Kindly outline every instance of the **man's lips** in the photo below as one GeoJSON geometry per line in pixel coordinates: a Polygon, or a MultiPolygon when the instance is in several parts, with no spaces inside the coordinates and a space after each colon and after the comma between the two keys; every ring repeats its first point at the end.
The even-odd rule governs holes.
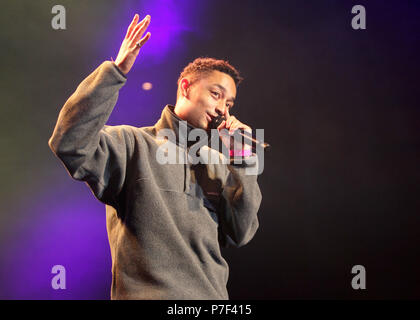
{"type": "Polygon", "coordinates": [[[206,113],[206,117],[207,117],[209,123],[213,121],[213,117],[208,113],[206,113]]]}

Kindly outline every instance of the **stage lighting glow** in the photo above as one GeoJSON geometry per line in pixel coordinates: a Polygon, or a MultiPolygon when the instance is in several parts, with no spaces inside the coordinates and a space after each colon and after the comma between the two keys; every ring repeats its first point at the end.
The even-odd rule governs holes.
{"type": "Polygon", "coordinates": [[[152,83],[148,82],[144,82],[142,85],[142,89],[146,91],[151,90],[153,86],[152,83]]]}

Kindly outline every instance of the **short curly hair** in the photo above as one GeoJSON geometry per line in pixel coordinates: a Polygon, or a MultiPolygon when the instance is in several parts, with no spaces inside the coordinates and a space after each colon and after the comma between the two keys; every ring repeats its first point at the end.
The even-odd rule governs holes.
{"type": "Polygon", "coordinates": [[[207,57],[199,57],[194,60],[187,65],[180,74],[180,75],[177,81],[178,90],[177,91],[177,100],[180,94],[180,90],[179,86],[181,79],[187,76],[191,76],[191,84],[205,76],[215,70],[225,73],[232,77],[237,88],[243,79],[239,73],[239,71],[232,66],[228,61],[207,57]]]}

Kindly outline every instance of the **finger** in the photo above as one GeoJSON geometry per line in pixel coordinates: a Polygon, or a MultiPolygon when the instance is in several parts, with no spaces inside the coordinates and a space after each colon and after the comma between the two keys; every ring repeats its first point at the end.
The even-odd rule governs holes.
{"type": "Polygon", "coordinates": [[[238,123],[234,122],[234,124],[233,122],[229,128],[229,133],[232,134],[233,132],[239,128],[239,127],[238,123]]]}
{"type": "Polygon", "coordinates": [[[138,14],[135,14],[135,15],[127,30],[127,32],[125,38],[128,39],[130,37],[131,33],[139,18],[138,14]]]}
{"type": "Polygon", "coordinates": [[[150,17],[148,14],[141,22],[137,24],[137,25],[134,29],[130,39],[131,40],[135,42],[139,41],[138,40],[143,34],[150,22],[150,17]]]}
{"type": "Polygon", "coordinates": [[[132,40],[134,37],[137,31],[142,25],[143,23],[144,25],[145,19],[143,19],[143,20],[139,22],[134,26],[133,27],[133,28],[129,37],[129,40],[132,40]]]}
{"type": "Polygon", "coordinates": [[[244,129],[246,131],[249,133],[252,133],[252,128],[248,126],[245,126],[244,129]]]}
{"type": "Polygon", "coordinates": [[[226,128],[226,122],[224,119],[222,122],[217,128],[219,130],[226,128]]]}
{"type": "Polygon", "coordinates": [[[230,116],[227,120],[227,128],[230,128],[232,124],[236,119],[235,116],[230,116]]]}
{"type": "Polygon", "coordinates": [[[144,26],[149,24],[150,20],[150,16],[148,15],[146,16],[145,16],[143,20],[138,23],[134,29],[132,34],[130,40],[135,40],[136,37],[143,28],[144,26]]]}
{"type": "Polygon", "coordinates": [[[237,130],[240,129],[244,130],[249,132],[253,130],[248,126],[239,121],[237,121],[232,124],[229,130],[230,133],[232,133],[237,130]]]}
{"type": "Polygon", "coordinates": [[[246,129],[247,127],[246,125],[239,121],[240,120],[235,119],[235,121],[233,121],[229,129],[229,130],[232,134],[235,130],[242,129],[246,129]]]}
{"type": "Polygon", "coordinates": [[[134,51],[134,53],[137,53],[143,45],[147,42],[151,35],[151,33],[149,32],[137,43],[140,45],[136,45],[134,51]]]}
{"type": "Polygon", "coordinates": [[[151,34],[149,31],[139,42],[141,47],[142,46],[148,41],[148,40],[151,36],[151,34]]]}

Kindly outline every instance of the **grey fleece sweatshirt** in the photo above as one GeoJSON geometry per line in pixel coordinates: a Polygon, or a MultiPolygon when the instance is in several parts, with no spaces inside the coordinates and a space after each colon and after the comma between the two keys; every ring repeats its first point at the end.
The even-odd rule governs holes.
{"type": "MultiPolygon", "coordinates": [[[[159,164],[156,159],[156,152],[162,141],[157,138],[157,132],[162,128],[171,129],[179,136],[178,127],[184,123],[173,112],[173,106],[169,105],[165,107],[159,120],[154,126],[139,128],[127,125],[115,126],[105,125],[117,101],[119,90],[127,80],[112,61],[105,61],[81,83],[62,108],[54,131],[48,143],[55,155],[61,160],[71,177],[76,180],[85,181],[97,199],[106,204],[107,229],[112,259],[112,278],[111,299],[228,299],[227,285],[229,267],[221,254],[220,247],[233,244],[239,247],[250,241],[258,228],[257,214],[262,197],[257,182],[257,175],[245,175],[246,166],[226,164],[159,164]]],[[[186,153],[190,147],[178,142],[175,147],[186,153]]],[[[188,131],[194,128],[188,125],[188,131]]]]}

